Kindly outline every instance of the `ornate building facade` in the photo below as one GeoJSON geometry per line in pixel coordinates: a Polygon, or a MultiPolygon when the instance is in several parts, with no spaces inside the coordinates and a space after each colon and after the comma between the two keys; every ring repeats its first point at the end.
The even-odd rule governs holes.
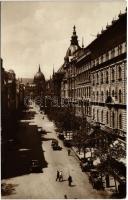
{"type": "Polygon", "coordinates": [[[106,26],[106,30],[102,31],[102,34],[97,36],[99,37],[86,48],[89,48],[91,52],[92,56],[91,63],[91,87],[92,89],[91,94],[92,116],[92,121],[100,122],[101,126],[105,127],[109,127],[112,132],[115,131],[122,137],[125,137],[126,131],[126,14],[119,14],[118,20],[113,20],[111,26],[106,26]]]}
{"type": "Polygon", "coordinates": [[[123,137],[126,133],[126,13],[122,14],[120,13],[117,20],[113,20],[111,25],[107,25],[106,30],[102,30],[101,34],[97,34],[97,38],[90,44],[85,48],[79,46],[75,26],[74,26],[73,30],[73,34],[71,38],[71,43],[67,51],[66,55],[64,59],[64,63],[57,72],[63,72],[64,76],[61,82],[61,100],[64,105],[68,104],[72,104],[74,108],[75,115],[87,118],[90,123],[99,122],[104,129],[107,128],[115,131],[123,137]]]}
{"type": "MultiPolygon", "coordinates": [[[[83,119],[86,119],[87,129],[84,131],[86,136],[90,137],[90,141],[95,140],[92,147],[98,149],[95,151],[99,152],[101,163],[105,165],[106,174],[112,175],[118,182],[121,182],[121,176],[126,177],[126,155],[125,157],[126,149],[126,127],[127,123],[126,116],[126,101],[127,87],[126,89],[127,81],[126,72],[127,64],[126,51],[127,53],[126,44],[126,24],[127,12],[118,14],[118,19],[112,21],[111,25],[107,25],[105,30],[102,30],[100,34],[98,34],[95,40],[90,43],[87,47],[80,47],[78,43],[75,27],[73,29],[73,35],[71,38],[71,44],[67,51],[63,64],[58,71],[63,73],[63,77],[61,83],[61,99],[62,105],[66,107],[68,106],[72,108],[74,115],[79,116],[83,119]],[[112,146],[107,144],[110,142],[112,146]],[[109,167],[106,163],[109,163],[109,167]]],[[[80,121],[84,123],[84,120],[80,121]]]]}

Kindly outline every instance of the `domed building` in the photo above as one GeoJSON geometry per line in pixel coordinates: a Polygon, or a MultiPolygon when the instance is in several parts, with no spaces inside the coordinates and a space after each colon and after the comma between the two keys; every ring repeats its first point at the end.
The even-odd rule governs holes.
{"type": "Polygon", "coordinates": [[[64,59],[66,60],[64,61],[68,61],[66,62],[70,61],[70,59],[75,55],[73,54],[82,48],[79,46],[78,40],[78,36],[76,34],[76,28],[74,25],[73,30],[73,35],[71,37],[71,43],[66,53],[66,55],[64,59]]]}
{"type": "Polygon", "coordinates": [[[33,81],[35,85],[35,96],[42,97],[46,96],[45,95],[45,84],[46,86],[45,82],[45,78],[43,73],[41,72],[40,65],[39,66],[38,72],[37,72],[34,77],[34,81],[33,81]]]}

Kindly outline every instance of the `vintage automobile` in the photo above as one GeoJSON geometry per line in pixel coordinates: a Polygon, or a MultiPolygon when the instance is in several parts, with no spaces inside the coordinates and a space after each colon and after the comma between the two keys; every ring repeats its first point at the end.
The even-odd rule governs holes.
{"type": "Polygon", "coordinates": [[[64,140],[64,134],[63,133],[59,133],[58,136],[59,139],[64,140]]]}
{"type": "Polygon", "coordinates": [[[57,144],[58,145],[54,145],[52,146],[53,150],[62,150],[62,147],[57,144]]]}
{"type": "Polygon", "coordinates": [[[82,158],[80,164],[80,166],[83,172],[91,171],[89,170],[93,168],[94,168],[93,162],[91,158],[90,157],[88,158],[82,158]]]}
{"type": "Polygon", "coordinates": [[[94,189],[101,190],[99,189],[104,189],[102,180],[101,179],[100,173],[95,169],[91,169],[90,172],[89,177],[89,181],[92,185],[94,189]]]}
{"type": "Polygon", "coordinates": [[[33,160],[31,161],[30,172],[41,173],[42,172],[42,168],[41,164],[39,160],[33,160]]]}
{"type": "Polygon", "coordinates": [[[54,139],[52,139],[51,147],[52,145],[52,147],[56,145],[58,145],[58,140],[54,139]]]}
{"type": "Polygon", "coordinates": [[[64,142],[64,146],[69,147],[73,146],[72,145],[72,140],[63,139],[65,140],[62,142],[64,142]]]}

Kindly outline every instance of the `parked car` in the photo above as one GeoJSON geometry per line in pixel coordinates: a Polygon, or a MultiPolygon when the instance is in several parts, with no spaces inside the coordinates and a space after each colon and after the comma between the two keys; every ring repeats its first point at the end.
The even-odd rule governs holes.
{"type": "Polygon", "coordinates": [[[101,179],[100,173],[95,169],[91,169],[90,172],[89,178],[89,182],[92,184],[93,188],[99,190],[99,189],[103,189],[104,187],[103,188],[103,183],[101,179]]]}
{"type": "Polygon", "coordinates": [[[73,146],[72,145],[72,140],[70,140],[64,139],[64,146],[69,147],[73,146]]]}
{"type": "Polygon", "coordinates": [[[52,139],[51,147],[52,146],[53,148],[54,145],[58,145],[58,140],[54,139],[52,139]]]}
{"type": "Polygon", "coordinates": [[[58,145],[53,145],[52,149],[53,147],[53,150],[62,150],[62,147],[58,145]]]}
{"type": "Polygon", "coordinates": [[[93,169],[94,167],[92,158],[88,157],[90,158],[82,158],[80,164],[80,166],[83,172],[90,171],[90,169],[93,169]]]}
{"type": "Polygon", "coordinates": [[[63,133],[59,133],[58,136],[59,139],[64,140],[64,134],[63,133]]]}
{"type": "Polygon", "coordinates": [[[30,172],[42,173],[40,172],[42,172],[42,168],[41,164],[39,160],[33,160],[31,161],[30,172]]]}

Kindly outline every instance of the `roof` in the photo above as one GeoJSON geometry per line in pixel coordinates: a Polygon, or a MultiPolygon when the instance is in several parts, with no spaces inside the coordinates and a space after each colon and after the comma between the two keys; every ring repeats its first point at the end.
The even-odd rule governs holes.
{"type": "Polygon", "coordinates": [[[43,73],[41,71],[40,66],[39,64],[39,67],[38,71],[34,77],[34,82],[41,81],[45,81],[45,78],[43,73]]]}

